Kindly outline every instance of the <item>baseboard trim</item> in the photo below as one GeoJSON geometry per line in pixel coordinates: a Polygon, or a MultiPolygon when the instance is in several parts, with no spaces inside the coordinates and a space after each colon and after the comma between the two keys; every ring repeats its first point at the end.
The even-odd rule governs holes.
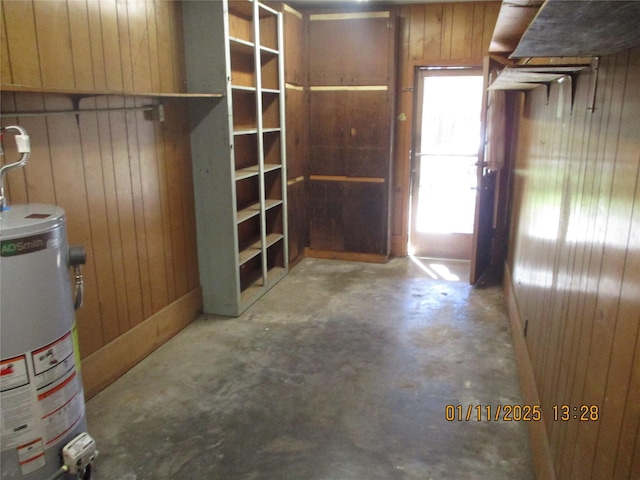
{"type": "MultiPolygon", "coordinates": [[[[510,320],[513,342],[524,405],[541,405],[536,385],[530,358],[524,335],[523,324],[508,263],[504,266],[504,291],[508,316],[510,320]]],[[[531,449],[537,480],[556,480],[553,461],[548,440],[544,417],[539,421],[528,422],[531,449]]]]}
{"type": "Polygon", "coordinates": [[[386,263],[388,260],[388,255],[363,253],[351,252],[342,252],[325,250],[315,249],[306,246],[305,251],[305,256],[310,258],[327,259],[373,263],[386,263]]]}
{"type": "Polygon", "coordinates": [[[85,399],[89,399],[113,382],[197,318],[202,312],[202,289],[198,287],[180,298],[103,347],[82,360],[81,365],[85,399]]]}

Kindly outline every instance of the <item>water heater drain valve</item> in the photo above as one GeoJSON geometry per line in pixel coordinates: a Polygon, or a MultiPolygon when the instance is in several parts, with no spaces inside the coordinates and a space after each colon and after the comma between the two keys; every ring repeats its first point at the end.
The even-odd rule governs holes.
{"type": "Polygon", "coordinates": [[[95,459],[98,453],[96,449],[95,442],[87,433],[82,433],[77,436],[64,447],[62,451],[64,465],[69,469],[68,472],[72,474],[83,474],[87,468],[95,459]]]}

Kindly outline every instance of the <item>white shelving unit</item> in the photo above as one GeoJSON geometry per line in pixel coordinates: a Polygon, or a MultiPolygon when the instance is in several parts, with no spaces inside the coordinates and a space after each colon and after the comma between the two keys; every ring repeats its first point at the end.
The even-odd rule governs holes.
{"type": "Polygon", "coordinates": [[[288,271],[288,258],[286,206],[285,124],[282,14],[268,6],[254,0],[226,1],[220,2],[183,2],[188,88],[190,92],[225,91],[225,97],[212,108],[196,102],[191,103],[191,133],[200,275],[205,313],[238,316],[284,276],[288,271]]]}

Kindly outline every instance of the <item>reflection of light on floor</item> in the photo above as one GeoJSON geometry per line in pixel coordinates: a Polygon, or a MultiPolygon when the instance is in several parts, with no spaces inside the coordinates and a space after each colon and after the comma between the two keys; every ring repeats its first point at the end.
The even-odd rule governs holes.
{"type": "Polygon", "coordinates": [[[450,281],[458,281],[461,279],[456,275],[451,273],[448,267],[445,266],[445,265],[433,263],[429,265],[429,266],[444,279],[450,281]]]}
{"type": "Polygon", "coordinates": [[[440,263],[430,263],[427,265],[418,258],[410,254],[409,257],[414,264],[415,264],[423,271],[432,278],[436,280],[440,279],[450,281],[459,281],[460,279],[456,274],[451,273],[448,267],[440,263]]]}

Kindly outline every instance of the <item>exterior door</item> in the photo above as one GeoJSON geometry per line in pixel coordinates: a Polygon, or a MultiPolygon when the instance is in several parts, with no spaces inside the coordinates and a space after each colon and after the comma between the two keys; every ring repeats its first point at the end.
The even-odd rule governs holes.
{"type": "Polygon", "coordinates": [[[472,244],[476,203],[478,154],[481,136],[481,115],[483,91],[483,76],[481,68],[424,68],[417,71],[416,80],[417,103],[413,139],[411,220],[409,250],[412,255],[470,260],[472,255],[472,244]]]}

